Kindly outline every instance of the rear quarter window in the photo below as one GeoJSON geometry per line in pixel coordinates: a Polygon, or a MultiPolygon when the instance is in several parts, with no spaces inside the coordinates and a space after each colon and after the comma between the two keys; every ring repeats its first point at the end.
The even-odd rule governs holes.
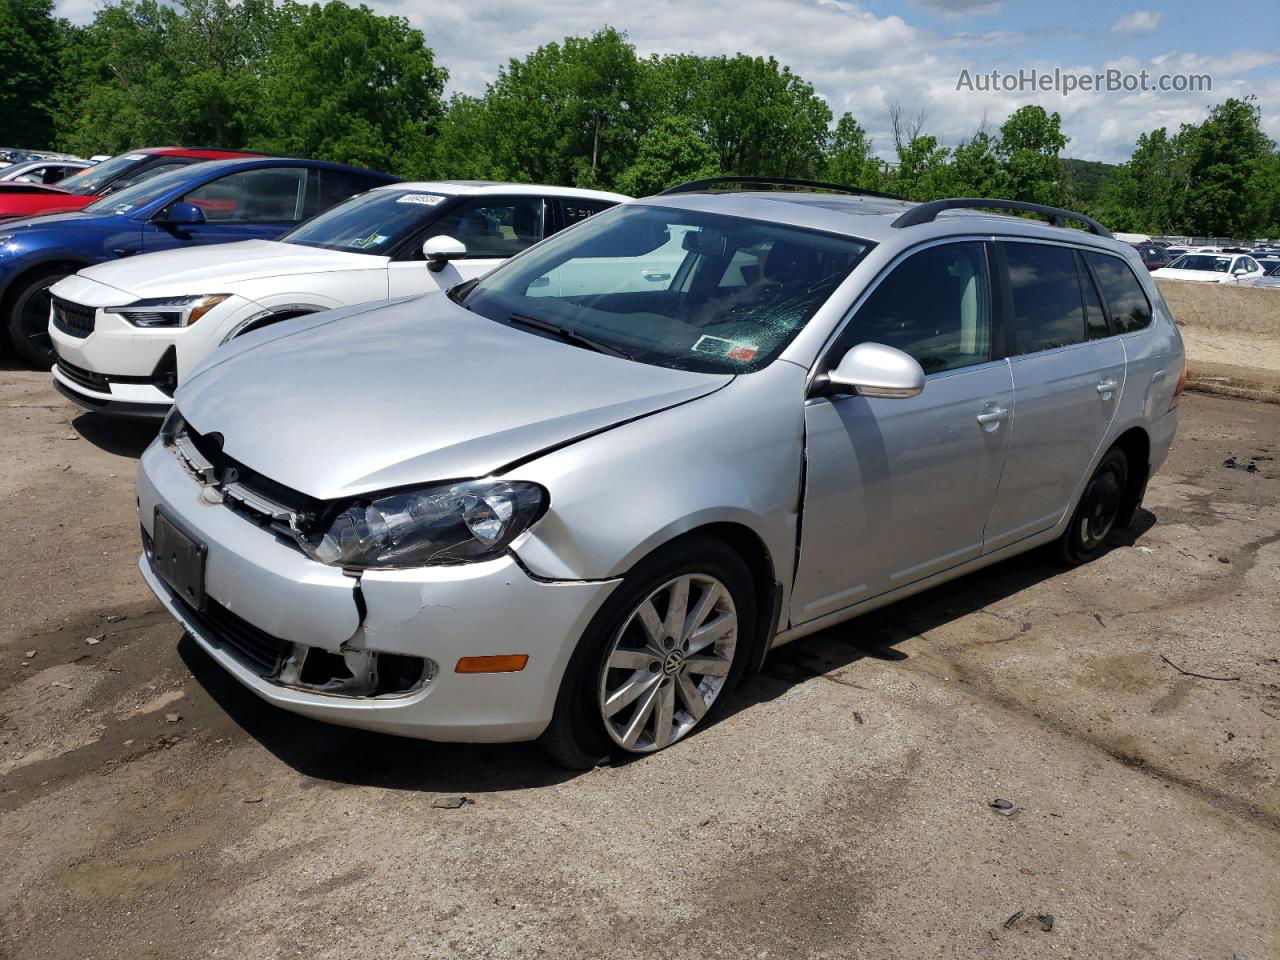
{"type": "Polygon", "coordinates": [[[1152,318],[1152,307],[1137,278],[1128,264],[1117,257],[1091,251],[1085,254],[1098,280],[1115,332],[1121,334],[1143,329],[1150,325],[1152,318]]]}

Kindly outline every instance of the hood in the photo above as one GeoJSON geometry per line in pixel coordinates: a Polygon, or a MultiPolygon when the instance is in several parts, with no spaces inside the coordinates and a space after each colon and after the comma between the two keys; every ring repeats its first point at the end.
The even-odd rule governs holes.
{"type": "Polygon", "coordinates": [[[1154,277],[1165,279],[1186,280],[1196,282],[1224,282],[1224,278],[1230,279],[1229,275],[1213,271],[1163,268],[1152,272],[1154,277]]]}
{"type": "Polygon", "coordinates": [[[206,245],[151,253],[143,257],[111,261],[83,269],[82,275],[101,283],[141,296],[231,292],[226,289],[234,283],[266,278],[379,267],[387,264],[388,258],[265,240],[248,240],[234,243],[206,245]]]}
{"type": "MultiPolygon", "coordinates": [[[[113,219],[120,215],[92,213],[77,210],[64,212],[33,215],[6,221],[3,228],[5,233],[19,231],[23,233],[37,233],[47,229],[63,229],[71,224],[86,225],[109,219],[113,219]]],[[[0,208],[3,208],[3,198],[0,196],[0,208]]]]}
{"type": "Polygon", "coordinates": [[[176,406],[199,433],[220,432],[226,454],[270,479],[316,498],[329,499],[407,485],[483,476],[546,449],[711,393],[734,378],[673,370],[606,356],[491,321],[454,304],[442,291],[420,297],[317,314],[285,322],[240,339],[212,354],[177,393],[176,406]]]}

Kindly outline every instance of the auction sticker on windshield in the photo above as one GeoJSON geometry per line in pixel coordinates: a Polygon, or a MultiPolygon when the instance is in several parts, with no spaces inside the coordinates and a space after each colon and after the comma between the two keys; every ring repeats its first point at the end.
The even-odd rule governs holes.
{"type": "Polygon", "coordinates": [[[445,196],[441,195],[427,194],[406,194],[399,197],[396,202],[399,203],[412,203],[435,206],[444,200],[445,196]]]}

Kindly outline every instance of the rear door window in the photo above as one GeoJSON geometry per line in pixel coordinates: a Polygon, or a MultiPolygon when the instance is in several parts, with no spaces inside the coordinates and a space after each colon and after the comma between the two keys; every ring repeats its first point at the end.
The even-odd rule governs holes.
{"type": "Polygon", "coordinates": [[[1023,355],[1082,343],[1086,338],[1083,292],[1073,250],[1067,247],[1021,242],[1003,242],[1013,309],[1013,354],[1023,355]]]}
{"type": "Polygon", "coordinates": [[[574,198],[560,198],[558,202],[560,207],[562,223],[560,228],[568,227],[610,207],[615,204],[609,202],[574,198]]]}
{"type": "Polygon", "coordinates": [[[1117,257],[1092,251],[1085,254],[1098,280],[1105,303],[1116,333],[1128,333],[1143,329],[1151,323],[1152,307],[1137,278],[1127,263],[1117,257]]]}

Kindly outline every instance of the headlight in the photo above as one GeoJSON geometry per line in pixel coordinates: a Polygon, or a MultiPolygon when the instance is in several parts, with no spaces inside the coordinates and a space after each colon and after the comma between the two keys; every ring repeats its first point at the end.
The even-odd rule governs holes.
{"type": "Polygon", "coordinates": [[[145,299],[121,306],[107,309],[121,316],[131,324],[141,327],[185,327],[194,323],[216,306],[229,298],[230,294],[215,294],[180,297],[145,299]]]}
{"type": "Polygon", "coordinates": [[[317,561],[345,567],[403,567],[474,562],[498,557],[517,536],[539,519],[548,501],[546,490],[534,483],[476,480],[429,487],[362,500],[344,509],[320,536],[305,540],[303,547],[317,561]]]}

